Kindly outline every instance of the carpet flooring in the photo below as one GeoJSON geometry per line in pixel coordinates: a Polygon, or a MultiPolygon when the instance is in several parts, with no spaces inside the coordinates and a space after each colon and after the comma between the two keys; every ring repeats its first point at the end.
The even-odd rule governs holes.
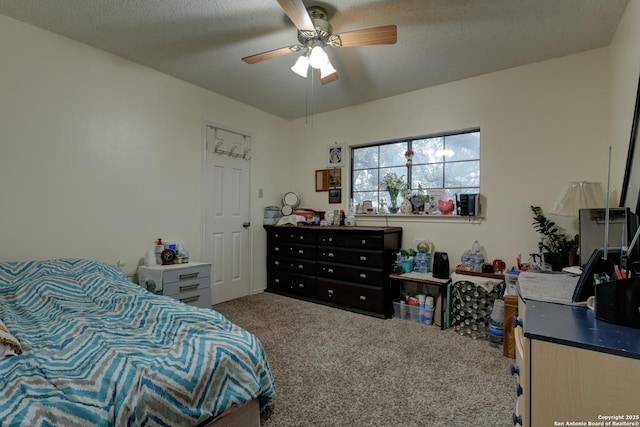
{"type": "Polygon", "coordinates": [[[511,425],[511,414],[515,406],[515,381],[509,374],[509,359],[503,357],[501,349],[492,348],[486,340],[475,340],[454,332],[395,318],[385,320],[268,293],[262,293],[215,305],[214,309],[257,336],[265,348],[276,386],[276,397],[273,404],[263,416],[262,425],[266,427],[287,426],[427,426],[431,427],[470,426],[498,427],[511,425]]]}

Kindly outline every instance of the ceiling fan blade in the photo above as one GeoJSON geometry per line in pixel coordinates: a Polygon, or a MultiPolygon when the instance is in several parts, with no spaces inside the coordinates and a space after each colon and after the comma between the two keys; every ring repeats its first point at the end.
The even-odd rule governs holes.
{"type": "Polygon", "coordinates": [[[272,50],[242,58],[243,61],[249,64],[253,64],[269,59],[287,54],[301,50],[302,46],[290,46],[272,50]]]}
{"type": "Polygon", "coordinates": [[[332,36],[331,44],[337,47],[361,46],[368,45],[395,44],[397,41],[397,29],[396,25],[389,25],[385,26],[377,27],[343,33],[332,36]],[[335,41],[335,37],[340,40],[337,42],[335,41]]]}
{"type": "Polygon", "coordinates": [[[308,13],[306,8],[301,0],[277,0],[281,7],[297,28],[298,30],[315,32],[315,28],[308,13]]]}

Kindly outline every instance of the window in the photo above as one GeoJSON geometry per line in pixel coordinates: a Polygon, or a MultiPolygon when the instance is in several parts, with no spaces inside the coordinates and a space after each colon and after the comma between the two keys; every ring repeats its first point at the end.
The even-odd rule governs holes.
{"type": "MultiPolygon", "coordinates": [[[[388,192],[379,188],[379,184],[384,176],[392,172],[404,177],[413,194],[420,188],[429,194],[445,193],[447,198],[455,200],[457,194],[480,193],[480,130],[474,130],[452,134],[444,134],[357,147],[352,149],[351,180],[351,194],[354,204],[361,204],[366,200],[371,200],[377,210],[382,200],[385,206],[390,206],[390,197],[388,192]],[[414,153],[411,166],[407,166],[406,151],[411,149],[414,153]]],[[[397,205],[402,201],[398,195],[397,205]]]]}

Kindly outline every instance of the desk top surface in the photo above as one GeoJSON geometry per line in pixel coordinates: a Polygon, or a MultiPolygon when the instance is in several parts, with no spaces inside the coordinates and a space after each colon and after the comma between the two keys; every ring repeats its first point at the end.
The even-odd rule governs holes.
{"type": "Polygon", "coordinates": [[[597,319],[594,311],[587,308],[533,300],[527,300],[526,305],[526,310],[524,334],[527,338],[545,341],[632,358],[640,359],[640,329],[617,325],[597,319]]]}
{"type": "Polygon", "coordinates": [[[390,274],[390,278],[394,279],[411,281],[416,282],[425,283],[443,286],[449,283],[450,279],[445,279],[435,278],[431,272],[427,273],[408,272],[410,273],[396,274],[390,274]]]}

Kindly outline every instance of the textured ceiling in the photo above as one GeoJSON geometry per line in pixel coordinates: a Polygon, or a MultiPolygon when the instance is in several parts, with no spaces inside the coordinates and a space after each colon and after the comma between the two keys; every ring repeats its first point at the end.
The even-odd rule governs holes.
{"type": "Polygon", "coordinates": [[[398,42],[394,45],[327,48],[327,52],[339,74],[340,79],[322,87],[316,75],[305,80],[289,70],[299,55],[294,53],[251,65],[241,62],[242,57],[298,43],[296,29],[275,0],[0,0],[0,13],[118,55],[281,117],[291,119],[340,108],[507,68],[605,46],[610,42],[629,0],[334,0],[330,3],[305,0],[305,6],[320,5],[327,9],[334,34],[389,24],[397,24],[398,42]]]}

